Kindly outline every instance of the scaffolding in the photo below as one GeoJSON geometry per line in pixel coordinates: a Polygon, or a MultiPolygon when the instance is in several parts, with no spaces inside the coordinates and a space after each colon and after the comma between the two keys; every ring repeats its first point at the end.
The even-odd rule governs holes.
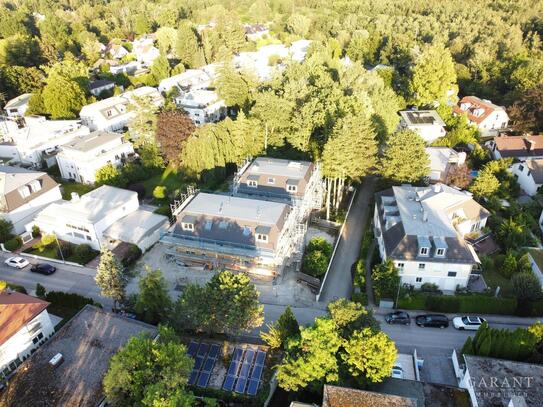
{"type": "Polygon", "coordinates": [[[175,223],[176,218],[179,214],[197,194],[199,190],[189,185],[186,189],[186,193],[180,193],[178,198],[173,200],[173,201],[170,205],[172,215],[172,219],[170,219],[171,224],[175,223]]]}

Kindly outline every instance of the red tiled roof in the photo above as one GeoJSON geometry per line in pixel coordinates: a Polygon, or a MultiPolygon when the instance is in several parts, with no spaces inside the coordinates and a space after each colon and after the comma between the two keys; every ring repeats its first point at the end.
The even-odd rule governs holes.
{"type": "Polygon", "coordinates": [[[29,322],[46,309],[49,303],[38,298],[32,297],[21,293],[4,290],[6,291],[0,292],[0,346],[3,344],[29,322]]]}
{"type": "Polygon", "coordinates": [[[494,112],[497,110],[502,110],[503,108],[492,103],[488,101],[483,100],[475,96],[464,96],[452,110],[457,114],[462,114],[466,113],[470,121],[477,124],[481,123],[494,112]],[[466,111],[461,108],[462,104],[466,104],[467,103],[471,104],[466,111]],[[475,113],[477,109],[483,109],[483,113],[477,116],[475,113]]]}
{"type": "Polygon", "coordinates": [[[534,155],[536,156],[543,155],[543,135],[526,135],[522,136],[500,136],[494,138],[494,142],[498,151],[503,158],[512,157],[518,157],[534,155]]]}

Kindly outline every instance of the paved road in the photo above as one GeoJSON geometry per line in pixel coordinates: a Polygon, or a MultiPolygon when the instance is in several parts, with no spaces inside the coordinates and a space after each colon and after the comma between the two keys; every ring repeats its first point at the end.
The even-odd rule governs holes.
{"type": "Polygon", "coordinates": [[[362,236],[368,216],[370,212],[369,204],[374,192],[375,184],[375,178],[371,177],[367,177],[357,192],[344,228],[342,238],[339,244],[335,255],[320,298],[320,302],[324,303],[328,303],[338,298],[350,298],[352,291],[352,284],[351,267],[358,259],[361,246],[362,236]]]}

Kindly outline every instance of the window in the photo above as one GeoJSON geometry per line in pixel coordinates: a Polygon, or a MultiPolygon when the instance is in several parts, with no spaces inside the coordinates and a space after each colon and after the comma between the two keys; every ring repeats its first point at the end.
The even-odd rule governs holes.
{"type": "Polygon", "coordinates": [[[521,173],[524,169],[524,167],[521,163],[519,166],[519,170],[521,173]]]}
{"type": "Polygon", "coordinates": [[[88,241],[92,241],[92,240],[91,236],[88,236],[87,234],[86,238],[88,241]]]}
{"type": "Polygon", "coordinates": [[[182,223],[182,230],[187,231],[194,231],[194,224],[190,223],[182,223]]]}
{"type": "Polygon", "coordinates": [[[248,180],[247,182],[247,186],[253,188],[257,188],[258,186],[258,182],[255,180],[248,180]]]}
{"type": "Polygon", "coordinates": [[[24,186],[19,188],[18,190],[20,194],[23,199],[29,197],[31,193],[30,189],[31,188],[27,185],[24,186]]]}
{"type": "Polygon", "coordinates": [[[228,223],[227,221],[220,221],[219,224],[219,228],[222,229],[227,229],[229,224],[228,223]]]}
{"type": "Polygon", "coordinates": [[[404,268],[404,263],[397,263],[397,268],[402,269],[404,268]]]}
{"type": "Polygon", "coordinates": [[[212,224],[214,223],[210,220],[207,220],[205,223],[204,227],[206,231],[210,231],[212,228],[212,224]]]}
{"type": "Polygon", "coordinates": [[[425,268],[425,263],[419,263],[419,270],[424,270],[425,268]]]}
{"type": "Polygon", "coordinates": [[[436,252],[436,256],[444,256],[445,252],[445,249],[441,248],[438,248],[436,252]]]}
{"type": "Polygon", "coordinates": [[[420,250],[420,255],[425,256],[427,256],[429,252],[429,248],[427,247],[421,247],[420,250]]]}
{"type": "Polygon", "coordinates": [[[268,184],[272,184],[271,185],[275,184],[275,179],[271,177],[269,177],[268,180],[268,184]]]}
{"type": "Polygon", "coordinates": [[[267,243],[268,241],[268,235],[259,233],[259,234],[256,235],[256,239],[257,241],[267,243]]]}
{"type": "Polygon", "coordinates": [[[448,273],[448,277],[456,277],[457,273],[458,272],[454,272],[450,271],[448,273]]]}
{"type": "Polygon", "coordinates": [[[297,192],[297,185],[287,185],[287,192],[293,193],[297,192]]]}
{"type": "Polygon", "coordinates": [[[422,282],[422,278],[421,277],[417,277],[416,280],[417,284],[418,283],[422,282]]]}
{"type": "Polygon", "coordinates": [[[39,180],[34,180],[29,184],[30,186],[31,191],[35,193],[36,192],[40,191],[42,188],[41,181],[39,180]]]}

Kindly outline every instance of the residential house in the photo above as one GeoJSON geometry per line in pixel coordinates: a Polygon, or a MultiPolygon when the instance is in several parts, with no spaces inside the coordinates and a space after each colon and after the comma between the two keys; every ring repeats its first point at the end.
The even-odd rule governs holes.
{"type": "Polygon", "coordinates": [[[17,167],[7,166],[0,166],[0,218],[8,220],[12,222],[14,232],[19,234],[25,231],[25,226],[34,216],[37,213],[48,205],[62,198],[59,185],[46,173],[33,171],[17,167]]]}
{"type": "Polygon", "coordinates": [[[472,407],[502,406],[515,407],[533,407],[540,406],[543,398],[543,365],[518,362],[508,360],[468,355],[463,354],[463,369],[460,365],[455,352],[453,355],[453,364],[460,388],[468,389],[472,407]]]}
{"type": "Polygon", "coordinates": [[[437,139],[446,135],[445,124],[439,115],[435,110],[408,110],[399,112],[401,119],[400,117],[399,130],[407,129],[411,130],[419,134],[427,143],[431,143],[437,139]]]}
{"type": "MultiPolygon", "coordinates": [[[[543,249],[537,248],[529,248],[527,251],[529,261],[533,272],[539,280],[542,287],[543,287],[543,249]]],[[[540,225],[540,229],[542,226],[543,211],[539,221],[540,225]]]]}
{"type": "Polygon", "coordinates": [[[121,95],[111,97],[88,105],[83,106],[80,112],[80,117],[83,124],[89,127],[91,131],[101,130],[104,131],[117,131],[123,129],[136,114],[136,112],[128,108],[130,103],[136,98],[149,98],[156,106],[160,106],[164,103],[164,99],[157,89],[152,87],[146,86],[122,93],[121,95]]]}
{"type": "Polygon", "coordinates": [[[527,195],[532,196],[536,195],[539,189],[543,184],[543,159],[529,159],[527,160],[513,163],[509,168],[509,170],[517,181],[522,189],[527,195]]]}
{"type": "Polygon", "coordinates": [[[269,30],[265,25],[261,24],[245,24],[244,27],[246,38],[251,41],[257,41],[257,40],[266,36],[269,34],[269,30]]]}
{"type": "Polygon", "coordinates": [[[93,80],[95,81],[91,81],[89,85],[89,89],[90,93],[97,97],[98,97],[104,92],[111,91],[112,93],[115,87],[115,83],[113,81],[107,80],[93,80]]]}
{"type": "Polygon", "coordinates": [[[54,328],[47,310],[49,303],[37,298],[7,289],[0,293],[0,381],[12,372],[28,357],[54,333],[54,328]]]}
{"type": "Polygon", "coordinates": [[[175,103],[178,107],[183,109],[197,126],[209,123],[214,123],[224,119],[226,116],[226,106],[223,100],[219,97],[215,91],[200,89],[196,89],[185,92],[174,98],[175,103]]]}
{"type": "Polygon", "coordinates": [[[2,137],[0,144],[0,157],[10,158],[10,162],[18,163],[35,168],[50,167],[57,164],[55,156],[58,151],[58,147],[78,137],[90,134],[88,127],[82,125],[80,120],[48,120],[42,116],[25,116],[27,117],[17,119],[9,118],[5,120],[0,119],[0,134],[2,137]]]}
{"type": "Polygon", "coordinates": [[[466,288],[473,268],[480,262],[472,246],[464,240],[464,236],[479,231],[484,227],[490,213],[475,201],[470,193],[440,184],[427,187],[414,187],[410,185],[397,186],[376,194],[374,217],[374,225],[380,253],[383,260],[391,259],[399,271],[402,283],[410,284],[418,288],[425,283],[434,283],[444,290],[455,290],[457,286],[466,288]]]}
{"type": "Polygon", "coordinates": [[[161,242],[167,245],[169,252],[186,264],[201,265],[212,268],[223,268],[242,271],[267,276],[281,274],[282,268],[303,252],[303,244],[305,229],[299,228],[290,205],[283,203],[204,193],[194,193],[182,202],[177,202],[172,211],[177,220],[170,232],[162,237],[161,242]]]}
{"type": "Polygon", "coordinates": [[[125,74],[131,76],[135,76],[138,71],[142,68],[140,61],[131,61],[121,64],[110,64],[109,68],[111,74],[115,75],[120,74],[125,74]]]}
{"type": "Polygon", "coordinates": [[[117,133],[111,133],[99,131],[95,131],[86,136],[79,137],[60,147],[60,151],[56,156],[57,161],[62,178],[88,184],[93,184],[96,180],[96,172],[100,169],[108,164],[112,164],[117,167],[123,164],[124,160],[134,155],[134,150],[132,144],[124,139],[124,135],[117,133]]]}
{"type": "Polygon", "coordinates": [[[483,137],[497,136],[499,132],[507,128],[509,119],[505,107],[493,104],[490,100],[481,99],[475,96],[464,96],[453,109],[454,113],[459,115],[466,114],[469,122],[477,127],[483,137]]]}
{"type": "Polygon", "coordinates": [[[30,99],[32,95],[31,93],[26,93],[21,95],[20,95],[15,98],[10,100],[5,104],[4,109],[8,117],[23,117],[28,108],[28,104],[30,99]]]}
{"type": "Polygon", "coordinates": [[[45,399],[48,406],[79,407],[94,407],[105,404],[102,383],[103,378],[108,369],[111,357],[121,349],[130,338],[146,333],[153,337],[157,335],[156,327],[106,311],[88,304],[71,319],[48,341],[20,366],[2,394],[3,406],[34,406],[43,405],[45,399]]]}
{"type": "Polygon", "coordinates": [[[495,137],[490,141],[485,144],[491,152],[494,159],[509,158],[514,158],[519,160],[536,159],[543,159],[543,135],[523,135],[521,136],[501,136],[495,137]]]}
{"type": "Polygon", "coordinates": [[[289,53],[292,59],[297,62],[303,62],[305,59],[307,53],[312,42],[311,40],[302,39],[295,41],[291,44],[289,49],[289,53]]]}
{"type": "Polygon", "coordinates": [[[144,251],[157,241],[168,225],[168,219],[164,216],[153,214],[139,208],[139,202],[136,192],[104,185],[81,196],[74,193],[70,201],[59,201],[48,206],[36,215],[33,221],[26,225],[26,229],[30,231],[33,225],[37,225],[43,233],[54,234],[60,239],[77,244],[86,243],[96,250],[106,247],[111,248],[120,241],[136,244],[144,251]]]}
{"type": "Polygon", "coordinates": [[[431,183],[440,182],[445,183],[449,173],[454,167],[464,165],[466,158],[466,153],[462,152],[458,152],[450,148],[444,147],[426,147],[426,152],[430,159],[430,172],[429,179],[431,183]]]}
{"type": "Polygon", "coordinates": [[[128,55],[129,51],[121,45],[110,42],[107,46],[104,52],[112,58],[115,59],[121,59],[128,55]]]}
{"type": "Polygon", "coordinates": [[[208,88],[211,84],[211,78],[209,74],[202,69],[189,69],[182,73],[162,80],[161,80],[158,87],[159,93],[167,93],[174,89],[179,93],[186,92],[193,89],[203,89],[208,88]]]}
{"type": "Polygon", "coordinates": [[[235,175],[233,185],[233,193],[238,196],[257,199],[272,200],[287,203],[293,206],[297,212],[297,217],[301,220],[305,219],[313,209],[321,209],[323,196],[323,185],[319,166],[310,162],[289,160],[263,157],[259,157],[251,161],[246,162],[235,175]]]}
{"type": "Polygon", "coordinates": [[[149,34],[141,37],[133,41],[132,45],[134,54],[137,60],[142,66],[146,67],[150,67],[156,58],[160,55],[160,51],[154,46],[155,36],[149,34]]]}

